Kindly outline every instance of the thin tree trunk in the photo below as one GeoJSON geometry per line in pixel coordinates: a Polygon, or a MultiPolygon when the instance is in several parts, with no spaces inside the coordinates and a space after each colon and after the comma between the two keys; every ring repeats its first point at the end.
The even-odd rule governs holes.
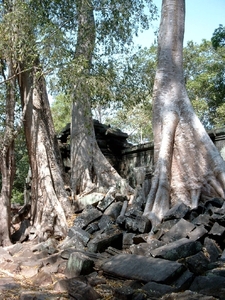
{"type": "MultiPolygon", "coordinates": [[[[0,198],[0,246],[6,246],[11,244],[10,237],[11,213],[11,201],[12,189],[15,172],[15,167],[14,144],[14,135],[13,137],[14,129],[14,120],[15,98],[15,91],[16,87],[15,78],[6,83],[6,121],[6,125],[4,134],[0,150],[0,165],[2,182],[0,198]]],[[[7,65],[8,67],[8,78],[10,78],[14,75],[13,70],[12,62],[10,60],[7,65]]]]}
{"type": "Polygon", "coordinates": [[[87,79],[90,73],[92,58],[95,45],[95,23],[93,11],[93,7],[91,1],[84,0],[76,1],[78,14],[78,35],[75,54],[75,61],[80,64],[81,74],[76,80],[74,87],[72,109],[71,132],[71,186],[74,199],[78,193],[80,196],[86,193],[89,193],[95,190],[106,192],[111,187],[116,187],[117,183],[120,186],[121,178],[119,175],[106,159],[99,148],[96,141],[92,118],[90,99],[90,94],[87,79]]]}
{"type": "Polygon", "coordinates": [[[47,239],[49,235],[53,235],[58,238],[64,238],[67,232],[67,225],[66,218],[71,212],[71,205],[69,201],[64,187],[62,161],[54,129],[46,88],[46,84],[43,75],[40,75],[42,70],[37,63],[33,70],[22,73],[20,79],[20,89],[22,102],[24,109],[26,106],[26,111],[24,123],[26,140],[27,144],[32,176],[31,187],[31,212],[32,224],[36,230],[36,234],[43,239],[47,239]]]}
{"type": "Polygon", "coordinates": [[[217,149],[209,137],[203,126],[198,119],[188,98],[184,82],[183,71],[183,43],[185,11],[185,0],[163,0],[162,6],[161,20],[158,43],[158,65],[154,84],[153,101],[154,158],[155,162],[155,172],[150,193],[147,202],[145,209],[145,213],[152,222],[153,226],[160,222],[167,211],[170,207],[179,202],[183,202],[193,208],[197,206],[200,195],[205,194],[209,196],[215,196],[224,197],[225,179],[225,164],[217,149]]]}

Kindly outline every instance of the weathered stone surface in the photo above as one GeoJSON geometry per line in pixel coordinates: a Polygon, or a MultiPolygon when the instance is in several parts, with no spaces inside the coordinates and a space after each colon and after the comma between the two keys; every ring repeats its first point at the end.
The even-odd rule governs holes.
{"type": "Polygon", "coordinates": [[[42,270],[39,272],[31,278],[30,277],[30,281],[31,281],[33,285],[38,286],[47,286],[53,283],[52,275],[49,273],[45,272],[42,270]]]}
{"type": "Polygon", "coordinates": [[[21,285],[17,283],[14,278],[10,277],[6,277],[4,278],[0,278],[0,292],[5,290],[18,289],[20,286],[21,285]]]}
{"type": "Polygon", "coordinates": [[[208,269],[209,260],[208,259],[204,254],[202,251],[201,251],[193,255],[186,258],[186,263],[190,271],[198,275],[200,275],[207,271],[208,269]]]}
{"type": "Polygon", "coordinates": [[[200,294],[196,292],[193,292],[188,290],[180,293],[173,293],[169,295],[166,295],[161,298],[161,300],[216,300],[219,298],[215,298],[211,296],[206,296],[202,294],[200,294]]]}
{"type": "Polygon", "coordinates": [[[195,240],[199,240],[207,234],[208,232],[203,225],[199,225],[201,226],[197,226],[193,231],[189,232],[187,236],[188,236],[189,239],[197,241],[195,240]]]}
{"type": "Polygon", "coordinates": [[[27,260],[20,262],[20,271],[21,275],[26,276],[28,278],[30,278],[38,274],[38,273],[40,269],[43,265],[44,264],[40,261],[30,261],[32,260],[25,261],[27,260]]]}
{"type": "Polygon", "coordinates": [[[104,251],[110,246],[120,249],[122,249],[123,235],[123,234],[120,230],[116,229],[117,230],[108,230],[108,231],[96,236],[89,242],[87,246],[89,251],[94,252],[102,252],[104,251]]]}
{"type": "Polygon", "coordinates": [[[101,219],[99,220],[98,225],[99,229],[105,229],[115,222],[114,218],[111,217],[107,215],[102,215],[101,219]]]}
{"type": "Polygon", "coordinates": [[[111,195],[110,194],[106,196],[101,200],[100,200],[97,206],[97,208],[103,212],[115,201],[115,198],[111,195]]]}
{"type": "Polygon", "coordinates": [[[88,256],[83,253],[78,252],[75,252],[71,253],[68,260],[67,265],[65,272],[65,275],[69,278],[75,277],[79,275],[83,275],[90,274],[93,270],[94,262],[88,256]]]}
{"type": "Polygon", "coordinates": [[[42,291],[44,292],[34,291],[22,291],[22,292],[19,299],[22,300],[51,300],[58,300],[58,299],[62,300],[67,299],[62,296],[64,296],[63,294],[61,295],[58,293],[54,292],[50,292],[42,291]]]}
{"type": "Polygon", "coordinates": [[[157,297],[157,298],[161,297],[166,294],[171,293],[175,291],[175,288],[172,287],[168,285],[153,282],[149,282],[141,288],[147,292],[149,297],[157,297]]]}
{"type": "Polygon", "coordinates": [[[144,281],[145,282],[154,281],[160,283],[166,283],[175,278],[179,276],[184,270],[183,265],[177,262],[174,262],[162,259],[130,254],[120,254],[113,257],[106,262],[102,266],[102,270],[107,274],[112,276],[144,281]]]}
{"type": "Polygon", "coordinates": [[[132,218],[128,217],[125,218],[125,227],[127,231],[132,230],[133,232],[142,233],[149,232],[151,228],[151,224],[148,218],[143,216],[137,216],[136,218],[132,218]]]}
{"type": "Polygon", "coordinates": [[[207,214],[202,214],[198,215],[196,218],[195,217],[192,221],[193,224],[201,226],[200,225],[206,226],[205,227],[206,229],[211,228],[213,224],[212,223],[210,219],[210,216],[207,214]]]}
{"type": "Polygon", "coordinates": [[[185,216],[188,212],[189,211],[189,207],[183,203],[178,203],[175,205],[170,209],[168,211],[165,215],[163,219],[164,221],[172,219],[179,219],[185,217],[185,216]]]}
{"type": "Polygon", "coordinates": [[[164,242],[153,239],[152,242],[148,243],[141,243],[137,245],[133,244],[130,248],[130,250],[132,254],[141,255],[148,257],[152,256],[151,253],[151,251],[155,249],[164,245],[166,244],[164,242]]]}
{"type": "Polygon", "coordinates": [[[180,219],[171,219],[173,220],[168,220],[158,225],[154,228],[152,229],[154,233],[154,234],[153,238],[158,239],[160,239],[163,234],[164,234],[170,230],[179,220],[180,219]]]}
{"type": "Polygon", "coordinates": [[[133,237],[136,235],[133,233],[126,233],[126,231],[123,235],[123,248],[125,248],[130,247],[133,243],[133,237]]]}
{"type": "Polygon", "coordinates": [[[89,241],[91,237],[89,233],[86,231],[80,228],[78,228],[74,226],[69,229],[68,235],[70,238],[74,237],[78,237],[83,243],[86,246],[89,241]]]}
{"type": "Polygon", "coordinates": [[[7,261],[7,260],[12,261],[13,261],[13,259],[12,255],[10,255],[8,251],[5,249],[1,247],[0,248],[0,263],[7,261]]]}
{"type": "Polygon", "coordinates": [[[184,258],[188,256],[193,255],[200,251],[202,247],[201,243],[187,239],[188,238],[183,238],[179,240],[160,247],[151,251],[152,256],[155,257],[160,257],[166,259],[175,261],[181,258],[184,258]]]}
{"type": "Polygon", "coordinates": [[[161,240],[167,243],[178,240],[179,239],[187,237],[187,236],[195,227],[193,224],[187,221],[182,218],[167,232],[161,237],[161,240]]]}
{"type": "Polygon", "coordinates": [[[220,225],[216,222],[215,222],[209,233],[212,237],[218,238],[218,237],[220,238],[225,235],[225,227],[220,225]]]}
{"type": "Polygon", "coordinates": [[[192,291],[200,293],[205,295],[212,296],[213,296],[222,300],[223,299],[225,299],[225,277],[213,275],[209,276],[199,276],[195,278],[189,289],[192,291]]]}
{"type": "Polygon", "coordinates": [[[117,219],[117,218],[120,214],[121,209],[123,204],[121,203],[123,202],[114,202],[105,210],[104,214],[111,217],[115,220],[117,219]]]}
{"type": "Polygon", "coordinates": [[[183,291],[189,288],[191,284],[193,281],[195,275],[191,272],[188,270],[185,271],[185,272],[181,274],[181,276],[172,283],[172,285],[175,289],[177,291],[183,291]]]}
{"type": "Polygon", "coordinates": [[[97,209],[93,207],[90,207],[86,209],[75,219],[74,223],[74,227],[78,227],[79,228],[84,229],[92,222],[93,222],[98,219],[102,216],[102,213],[97,209]]]}
{"type": "Polygon", "coordinates": [[[87,206],[92,205],[97,205],[99,201],[103,200],[105,195],[101,193],[99,193],[93,192],[93,193],[86,195],[79,199],[75,201],[74,206],[75,204],[75,212],[80,211],[86,208],[87,206]]]}
{"type": "Polygon", "coordinates": [[[208,254],[208,256],[207,256],[210,263],[213,262],[214,262],[218,259],[221,254],[222,251],[221,250],[214,240],[210,239],[211,238],[206,237],[204,241],[204,247],[206,250],[208,254]]]}
{"type": "Polygon", "coordinates": [[[100,297],[98,293],[88,284],[78,280],[75,279],[77,278],[72,278],[68,280],[68,292],[71,298],[69,299],[74,299],[87,300],[85,299],[92,300],[98,300],[100,297]]]}

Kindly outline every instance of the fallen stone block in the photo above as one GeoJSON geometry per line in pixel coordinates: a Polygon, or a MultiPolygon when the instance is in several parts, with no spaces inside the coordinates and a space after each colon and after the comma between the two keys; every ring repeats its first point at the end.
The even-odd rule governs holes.
{"type": "Polygon", "coordinates": [[[200,225],[204,226],[207,230],[210,230],[213,225],[213,224],[211,220],[210,215],[206,214],[201,214],[199,215],[195,218],[192,220],[193,225],[194,224],[200,226],[200,225]]]}
{"type": "Polygon", "coordinates": [[[187,235],[196,227],[193,224],[183,219],[180,219],[172,228],[161,237],[161,240],[167,243],[168,243],[187,237],[187,235]]]}
{"type": "Polygon", "coordinates": [[[211,276],[197,276],[194,280],[189,289],[192,291],[209,296],[212,296],[218,299],[224,299],[225,291],[225,277],[213,275],[209,275],[211,276]]]}
{"type": "Polygon", "coordinates": [[[206,237],[204,241],[204,248],[206,249],[208,256],[207,256],[209,260],[210,263],[217,261],[217,260],[220,256],[222,252],[218,245],[217,244],[214,240],[207,237],[206,237]]]}
{"type": "Polygon", "coordinates": [[[123,235],[123,248],[127,248],[131,246],[132,244],[133,246],[133,239],[135,235],[134,233],[130,233],[124,232],[123,235]]]}
{"type": "Polygon", "coordinates": [[[169,220],[172,219],[177,219],[184,218],[187,213],[189,212],[190,208],[186,205],[183,203],[177,203],[177,204],[172,207],[172,208],[168,210],[163,219],[163,221],[169,220]]]}
{"type": "Polygon", "coordinates": [[[101,212],[97,209],[93,207],[89,207],[91,208],[87,208],[75,219],[74,223],[74,227],[75,227],[79,228],[84,229],[91,223],[98,219],[102,216],[102,212],[101,212]]]}
{"type": "Polygon", "coordinates": [[[158,258],[146,257],[138,255],[128,254],[120,254],[111,258],[104,263],[101,267],[104,273],[108,275],[113,276],[117,278],[123,278],[136,280],[140,280],[144,282],[148,282],[153,281],[155,282],[168,284],[173,280],[178,277],[182,274],[185,268],[181,263],[175,262],[158,258]]]}
{"type": "Polygon", "coordinates": [[[91,240],[88,244],[87,246],[89,251],[96,253],[97,252],[102,252],[104,251],[110,246],[114,247],[118,249],[122,249],[123,235],[123,234],[120,230],[116,229],[114,230],[109,230],[105,232],[100,235],[98,235],[91,240]]]}
{"type": "Polygon", "coordinates": [[[202,251],[200,251],[194,255],[190,256],[185,259],[187,265],[190,271],[197,275],[201,275],[205,273],[208,269],[209,261],[207,257],[206,257],[202,251]]]}
{"type": "Polygon", "coordinates": [[[81,275],[85,275],[89,274],[93,271],[94,261],[89,257],[83,253],[79,252],[75,252],[71,253],[67,262],[67,266],[65,272],[66,277],[69,278],[75,277],[81,275]]]}
{"type": "Polygon", "coordinates": [[[67,290],[71,300],[74,299],[80,299],[97,300],[101,298],[99,294],[88,284],[79,280],[79,276],[78,278],[74,278],[68,279],[67,285],[68,289],[69,290],[67,290]]]}
{"type": "Polygon", "coordinates": [[[183,274],[171,284],[175,289],[177,291],[183,291],[189,288],[191,284],[192,283],[195,276],[193,273],[188,270],[186,270],[183,274]]]}
{"type": "Polygon", "coordinates": [[[145,233],[150,231],[151,229],[151,223],[148,218],[143,216],[139,217],[137,216],[136,218],[132,218],[128,217],[125,218],[125,228],[126,230],[141,233],[145,233]]]}
{"type": "Polygon", "coordinates": [[[200,251],[202,247],[201,243],[197,241],[193,241],[186,238],[182,238],[182,239],[176,241],[165,245],[151,251],[152,256],[154,257],[158,257],[174,261],[179,259],[182,258],[193,255],[200,251]]]}
{"type": "Polygon", "coordinates": [[[158,225],[154,228],[152,228],[152,230],[154,234],[151,238],[158,239],[159,239],[175,225],[179,220],[180,219],[171,219],[173,220],[168,220],[158,225]]]}
{"type": "Polygon", "coordinates": [[[132,254],[141,255],[148,257],[152,256],[151,253],[151,251],[164,245],[166,244],[164,242],[153,239],[150,243],[141,243],[136,245],[134,244],[130,246],[130,250],[132,254]]]}
{"type": "Polygon", "coordinates": [[[120,214],[121,209],[123,204],[121,203],[123,202],[114,202],[105,210],[104,215],[105,215],[112,217],[115,221],[117,218],[120,214]]]}
{"type": "Polygon", "coordinates": [[[74,209],[76,213],[77,212],[81,211],[87,207],[87,206],[92,205],[97,205],[99,201],[103,200],[105,195],[101,193],[92,193],[87,195],[86,195],[79,199],[75,201],[74,205],[74,209]]]}
{"type": "Polygon", "coordinates": [[[161,300],[218,300],[218,298],[215,298],[211,296],[207,296],[196,292],[193,292],[188,290],[183,292],[177,293],[173,293],[169,295],[166,295],[161,298],[161,300]]]}
{"type": "Polygon", "coordinates": [[[111,195],[110,194],[106,196],[101,200],[99,201],[97,207],[100,211],[104,212],[115,200],[115,198],[111,195]]]}
{"type": "Polygon", "coordinates": [[[86,246],[89,241],[91,237],[89,233],[86,231],[80,228],[78,228],[74,226],[72,227],[70,227],[68,234],[68,235],[71,239],[73,237],[78,237],[83,243],[86,246]]]}
{"type": "Polygon", "coordinates": [[[171,293],[175,291],[175,288],[168,285],[153,282],[149,282],[143,286],[142,289],[143,290],[147,292],[149,297],[152,298],[154,297],[159,298],[165,295],[166,294],[171,293]]]}
{"type": "Polygon", "coordinates": [[[188,236],[189,239],[197,241],[198,240],[199,240],[205,236],[208,232],[203,225],[202,225],[195,227],[195,229],[193,231],[189,232],[187,236],[188,236]]]}
{"type": "Polygon", "coordinates": [[[105,229],[115,222],[115,220],[111,217],[107,215],[102,215],[102,216],[99,221],[98,224],[99,229],[102,230],[100,229],[105,229]]]}

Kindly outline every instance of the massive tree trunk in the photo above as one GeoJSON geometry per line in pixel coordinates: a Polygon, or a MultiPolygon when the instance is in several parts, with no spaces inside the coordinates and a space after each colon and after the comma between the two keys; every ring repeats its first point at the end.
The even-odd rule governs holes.
{"type": "Polygon", "coordinates": [[[32,224],[36,230],[36,235],[43,239],[47,239],[49,235],[53,235],[58,238],[64,238],[67,232],[67,226],[66,217],[71,211],[71,205],[69,201],[64,187],[62,163],[57,140],[54,129],[46,88],[46,84],[38,61],[31,71],[26,71],[21,74],[19,79],[21,96],[23,107],[26,111],[25,114],[24,125],[32,176],[31,187],[31,218],[32,224]]]}
{"type": "Polygon", "coordinates": [[[154,85],[153,99],[154,103],[153,110],[154,148],[155,171],[151,189],[145,208],[145,213],[152,222],[153,226],[160,222],[167,211],[170,207],[179,202],[183,202],[193,208],[197,206],[200,195],[204,194],[210,196],[215,196],[224,197],[225,179],[225,164],[221,156],[194,112],[185,88],[183,73],[183,43],[185,11],[185,0],[163,0],[162,5],[161,21],[158,42],[158,65],[154,85]]]}
{"type": "Polygon", "coordinates": [[[74,85],[73,101],[72,106],[71,135],[71,186],[74,199],[78,194],[80,196],[93,191],[100,191],[105,192],[111,187],[116,187],[116,184],[120,185],[121,179],[119,175],[106,159],[99,148],[96,141],[92,118],[90,99],[90,91],[88,85],[88,77],[90,73],[92,58],[95,45],[95,23],[93,11],[93,7],[91,1],[83,0],[76,0],[78,16],[78,34],[75,55],[76,67],[82,70],[74,85]]]}
{"type": "MultiPolygon", "coordinates": [[[[0,167],[2,183],[1,189],[0,200],[0,246],[6,246],[11,244],[10,237],[11,213],[11,199],[12,189],[15,172],[15,167],[14,144],[14,120],[15,98],[15,90],[16,88],[15,79],[10,79],[6,84],[6,105],[5,114],[6,112],[5,121],[5,130],[4,135],[1,140],[0,153],[0,167]]],[[[11,60],[7,61],[8,74],[8,78],[11,78],[14,74],[13,69],[13,65],[11,60]]]]}

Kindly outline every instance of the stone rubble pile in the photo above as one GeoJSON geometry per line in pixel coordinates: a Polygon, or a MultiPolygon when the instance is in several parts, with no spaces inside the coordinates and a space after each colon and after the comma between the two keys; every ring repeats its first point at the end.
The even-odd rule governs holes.
{"type": "MultiPolygon", "coordinates": [[[[99,147],[104,155],[109,161],[113,167],[117,170],[120,162],[122,149],[123,150],[131,146],[131,144],[127,142],[128,134],[123,132],[119,129],[111,128],[110,125],[106,125],[101,123],[97,120],[93,120],[94,127],[96,139],[99,147]]],[[[67,172],[70,170],[70,146],[68,142],[70,135],[70,122],[65,127],[60,133],[58,137],[60,144],[60,149],[62,156],[64,165],[67,172]]]]}
{"type": "Polygon", "coordinates": [[[15,278],[24,277],[33,287],[29,290],[25,290],[20,286],[19,299],[65,299],[94,300],[100,299],[129,300],[159,299],[166,300],[175,299],[182,300],[191,299],[202,300],[225,299],[225,210],[224,199],[216,198],[208,200],[204,203],[200,203],[196,209],[191,209],[182,203],[176,205],[168,211],[161,224],[155,228],[151,228],[151,223],[143,214],[144,200],[139,197],[132,204],[128,203],[126,196],[110,193],[105,195],[98,193],[93,193],[82,198],[77,209],[77,214],[65,240],[59,243],[53,239],[40,243],[36,240],[16,244],[6,248],[0,248],[0,273],[8,274],[0,282],[0,291],[3,296],[7,289],[18,291],[19,287],[15,278]],[[118,281],[119,285],[112,286],[108,284],[108,279],[118,281]]]}

